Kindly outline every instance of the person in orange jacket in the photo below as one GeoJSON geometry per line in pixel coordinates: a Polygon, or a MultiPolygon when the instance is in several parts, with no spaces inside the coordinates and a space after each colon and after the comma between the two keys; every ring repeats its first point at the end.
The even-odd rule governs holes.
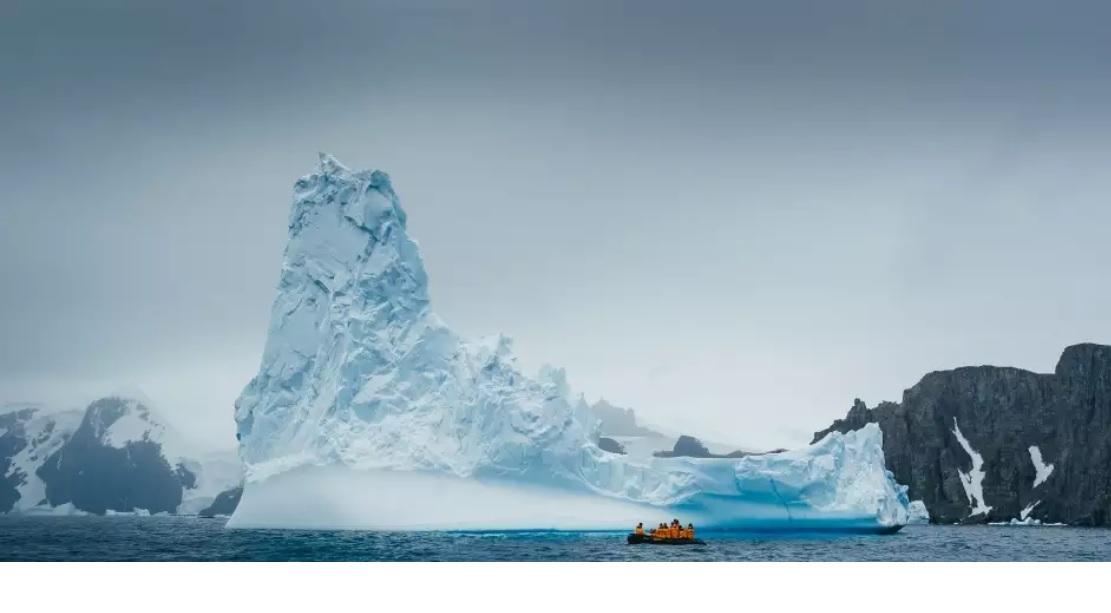
{"type": "Polygon", "coordinates": [[[641,522],[642,523],[638,523],[635,529],[635,534],[642,536],[645,534],[644,528],[643,527],[643,523],[641,522]]]}

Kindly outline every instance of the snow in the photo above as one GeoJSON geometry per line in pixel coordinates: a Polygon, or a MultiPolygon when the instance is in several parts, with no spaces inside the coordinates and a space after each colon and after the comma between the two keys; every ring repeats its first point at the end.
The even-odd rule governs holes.
{"type": "Polygon", "coordinates": [[[1025,521],[1030,514],[1037,505],[1040,504],[1040,501],[1036,501],[1026,506],[1021,512],[1020,517],[1021,520],[1025,521]]]}
{"type": "Polygon", "coordinates": [[[847,434],[833,433],[809,447],[788,452],[737,459],[652,458],[611,455],[597,448],[598,423],[584,399],[573,400],[564,371],[548,368],[532,379],[518,368],[510,338],[496,334],[473,343],[457,336],[431,309],[427,277],[417,244],[407,235],[407,220],[386,173],[349,170],[323,153],[317,171],[296,181],[286,249],[260,369],[236,401],[235,417],[245,471],[245,492],[228,527],[333,527],[433,529],[460,527],[495,529],[627,527],[640,521],[681,516],[705,528],[875,530],[906,523],[909,514],[905,491],[884,468],[881,431],[874,424],[847,434]]]}
{"type": "Polygon", "coordinates": [[[5,477],[10,478],[15,477],[20,483],[16,488],[20,495],[14,506],[13,511],[26,511],[38,506],[46,497],[45,483],[37,476],[36,471],[48,457],[60,448],[81,423],[83,411],[46,411],[35,407],[29,417],[23,424],[23,428],[26,445],[11,458],[11,465],[5,477]]]}
{"type": "Polygon", "coordinates": [[[109,397],[98,401],[92,405],[93,411],[91,417],[94,429],[103,445],[121,449],[129,443],[147,441],[159,444],[167,460],[173,465],[188,455],[186,446],[180,436],[157,411],[148,404],[129,397],[109,397]],[[111,403],[120,411],[108,411],[107,403],[111,403]]]}
{"type": "Polygon", "coordinates": [[[128,410],[108,427],[103,435],[102,440],[108,446],[122,448],[129,442],[135,442],[157,438],[160,433],[160,424],[151,424],[144,406],[139,405],[134,401],[130,400],[126,402],[128,410]]]}
{"type": "Polygon", "coordinates": [[[1054,464],[1046,464],[1043,460],[1041,452],[1038,446],[1030,446],[1028,450],[1035,468],[1036,472],[1035,480],[1033,486],[1035,488],[1046,481],[1051,474],[1054,468],[1054,464]]]}
{"type": "Polygon", "coordinates": [[[986,514],[993,508],[985,504],[983,493],[983,480],[985,475],[983,471],[983,460],[980,454],[975,451],[961,432],[954,417],[954,433],[960,445],[972,460],[972,470],[968,473],[958,470],[960,479],[972,508],[971,515],[986,514]]]}

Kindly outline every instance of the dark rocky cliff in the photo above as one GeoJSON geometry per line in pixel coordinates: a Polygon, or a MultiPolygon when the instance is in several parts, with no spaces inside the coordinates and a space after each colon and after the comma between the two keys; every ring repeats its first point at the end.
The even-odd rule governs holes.
{"type": "Polygon", "coordinates": [[[870,410],[858,399],[845,418],[815,435],[815,442],[832,431],[847,432],[874,421],[883,429],[885,461],[898,482],[909,486],[909,497],[924,501],[934,523],[1005,521],[1027,515],[1046,523],[1108,525],[1111,520],[1111,346],[1080,344],[1065,349],[1053,374],[1040,374],[1009,367],[979,366],[929,373],[915,386],[905,391],[901,403],[885,402],[870,410]]]}
{"type": "Polygon", "coordinates": [[[160,442],[146,438],[128,441],[117,447],[104,442],[105,431],[131,410],[143,411],[143,407],[131,408],[121,398],[105,398],[92,403],[86,410],[82,423],[64,445],[49,457],[36,472],[46,486],[46,497],[51,507],[71,503],[77,508],[91,513],[102,514],[109,510],[123,512],[144,509],[152,513],[174,513],[182,502],[184,489],[195,487],[195,475],[180,465],[171,466],[164,455],[160,442]]]}

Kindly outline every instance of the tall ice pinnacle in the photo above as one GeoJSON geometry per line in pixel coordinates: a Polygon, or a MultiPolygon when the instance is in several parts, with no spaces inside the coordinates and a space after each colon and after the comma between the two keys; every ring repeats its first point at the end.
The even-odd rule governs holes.
{"type": "Polygon", "coordinates": [[[406,216],[385,172],[351,172],[330,155],[322,154],[315,172],[296,181],[284,261],[260,371],[235,404],[242,456],[255,475],[304,463],[339,463],[362,468],[405,466],[470,474],[482,467],[496,469],[501,463],[530,461],[553,439],[572,433],[572,409],[546,386],[516,373],[508,339],[499,337],[475,344],[462,343],[430,310],[427,277],[417,245],[406,233],[406,216]]]}

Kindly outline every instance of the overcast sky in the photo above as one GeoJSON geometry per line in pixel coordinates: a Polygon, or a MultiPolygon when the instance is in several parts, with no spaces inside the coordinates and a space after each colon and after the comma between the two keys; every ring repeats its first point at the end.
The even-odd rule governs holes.
{"type": "Polygon", "coordinates": [[[0,399],[84,404],[113,389],[142,391],[185,433],[213,446],[234,445],[233,401],[257,370],[281,263],[293,182],[312,170],[321,149],[352,167],[390,172],[426,261],[435,310],[465,336],[506,332],[530,371],[545,362],[566,367],[573,387],[638,411],[649,422],[716,440],[763,446],[804,443],[859,398],[895,401],[927,371],[987,362],[1049,372],[1068,343],[1111,341],[1111,206],[1111,40],[1106,2],[781,0],[775,2],[551,1],[111,1],[0,0],[0,399]]]}

